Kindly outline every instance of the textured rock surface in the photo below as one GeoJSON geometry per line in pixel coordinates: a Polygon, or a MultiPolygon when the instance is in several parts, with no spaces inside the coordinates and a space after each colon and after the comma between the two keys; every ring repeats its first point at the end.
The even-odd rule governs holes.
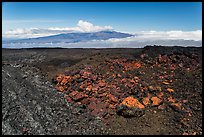
{"type": "Polygon", "coordinates": [[[143,49],[61,49],[35,49],[7,50],[3,49],[2,54],[2,134],[83,134],[155,134],[181,134],[202,134],[202,55],[201,48],[159,47],[146,47],[143,49]],[[126,99],[133,101],[128,104],[141,107],[128,107],[127,102],[122,102],[126,99]]]}

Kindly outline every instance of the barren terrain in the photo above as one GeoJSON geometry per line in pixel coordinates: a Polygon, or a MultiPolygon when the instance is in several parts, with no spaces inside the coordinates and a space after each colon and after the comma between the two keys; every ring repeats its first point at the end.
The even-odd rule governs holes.
{"type": "Polygon", "coordinates": [[[59,48],[13,49],[2,49],[2,134],[6,135],[10,134],[19,135],[26,134],[43,135],[64,134],[68,135],[77,134],[95,134],[140,135],[202,135],[202,47],[176,47],[154,46],[148,46],[144,48],[122,49],[63,49],[59,48]]]}

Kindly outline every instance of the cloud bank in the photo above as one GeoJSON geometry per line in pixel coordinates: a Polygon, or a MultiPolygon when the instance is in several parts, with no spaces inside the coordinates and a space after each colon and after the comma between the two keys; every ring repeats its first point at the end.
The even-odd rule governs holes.
{"type": "Polygon", "coordinates": [[[60,28],[56,27],[52,28],[43,28],[45,29],[37,28],[20,28],[13,30],[11,30],[7,31],[2,34],[3,38],[17,38],[15,39],[24,38],[31,38],[42,37],[46,36],[55,35],[63,33],[81,32],[94,32],[101,31],[110,30],[114,29],[110,26],[96,26],[89,22],[81,20],[79,20],[76,27],[70,27],[60,28]]]}
{"type": "MultiPolygon", "coordinates": [[[[12,39],[27,38],[33,38],[54,35],[65,33],[80,32],[94,32],[108,30],[112,30],[114,29],[110,26],[98,26],[94,25],[91,23],[83,20],[79,20],[76,27],[72,27],[58,28],[60,27],[46,28],[43,29],[39,28],[21,28],[4,32],[2,34],[3,39],[9,39],[14,38],[12,39]]],[[[138,42],[146,41],[165,40],[176,40],[180,39],[185,40],[189,40],[202,41],[202,30],[189,31],[173,30],[171,31],[140,31],[135,33],[135,36],[126,38],[118,39],[111,39],[107,41],[110,42],[127,42],[140,41],[138,42]]]]}

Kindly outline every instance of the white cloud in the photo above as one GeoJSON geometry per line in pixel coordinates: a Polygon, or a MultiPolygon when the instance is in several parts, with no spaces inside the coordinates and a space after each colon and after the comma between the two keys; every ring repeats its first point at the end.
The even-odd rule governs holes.
{"type": "Polygon", "coordinates": [[[110,26],[106,26],[102,27],[98,26],[94,26],[93,24],[86,21],[80,20],[77,25],[78,25],[79,29],[83,32],[93,32],[105,30],[109,30],[114,29],[110,26]]]}
{"type": "Polygon", "coordinates": [[[79,20],[77,25],[76,27],[72,27],[60,28],[56,27],[40,29],[41,28],[19,28],[14,30],[10,30],[3,33],[3,38],[31,38],[47,36],[59,34],[63,33],[80,32],[94,32],[106,30],[110,30],[114,29],[110,26],[96,26],[89,22],[81,20],[79,20]]]}
{"type": "Polygon", "coordinates": [[[135,36],[124,38],[118,39],[116,38],[107,40],[110,41],[115,42],[132,41],[137,41],[141,42],[146,41],[165,40],[176,40],[180,39],[185,40],[193,40],[198,41],[202,40],[202,30],[190,31],[154,31],[150,30],[152,31],[142,31],[135,33],[135,36]]]}
{"type": "MultiPolygon", "coordinates": [[[[79,20],[76,27],[67,27],[61,28],[57,27],[47,28],[20,28],[12,30],[7,31],[2,33],[2,37],[5,38],[31,38],[47,36],[59,34],[63,33],[80,32],[94,32],[106,30],[112,30],[114,29],[110,26],[98,26],[94,25],[91,23],[83,20],[79,20]]],[[[141,41],[139,42],[145,41],[164,40],[168,39],[173,40],[178,39],[189,40],[193,40],[197,41],[202,40],[202,30],[190,31],[173,30],[171,31],[157,31],[152,30],[148,31],[144,31],[136,32],[136,36],[126,38],[118,39],[111,39],[107,41],[116,42],[126,42],[141,41]]],[[[23,20],[21,21],[28,22],[29,22],[29,20],[23,20]]],[[[50,21],[48,20],[40,20],[43,21],[50,21]]]]}

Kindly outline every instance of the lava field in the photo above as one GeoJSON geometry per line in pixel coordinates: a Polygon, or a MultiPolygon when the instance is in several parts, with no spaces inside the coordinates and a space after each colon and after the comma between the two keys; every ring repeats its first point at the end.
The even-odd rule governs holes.
{"type": "Polygon", "coordinates": [[[145,48],[139,49],[37,49],[23,49],[15,50],[3,49],[2,54],[2,81],[3,85],[2,102],[2,134],[80,134],[140,135],[202,135],[202,48],[190,47],[184,47],[146,46],[145,48]]]}

